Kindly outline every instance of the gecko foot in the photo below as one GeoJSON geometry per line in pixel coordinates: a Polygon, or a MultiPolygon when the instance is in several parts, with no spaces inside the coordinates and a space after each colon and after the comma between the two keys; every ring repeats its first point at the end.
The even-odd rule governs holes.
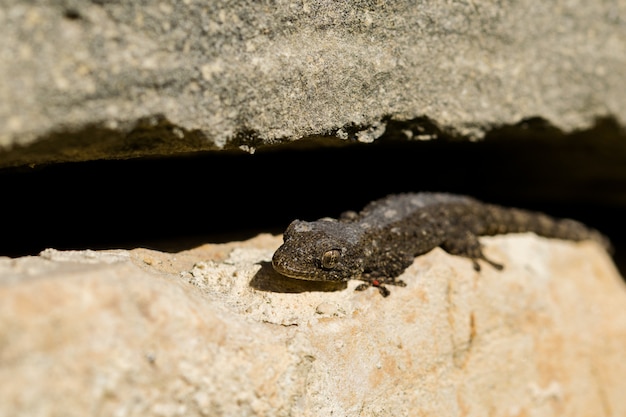
{"type": "MultiPolygon", "coordinates": [[[[478,258],[486,262],[491,265],[491,266],[497,270],[503,270],[505,266],[501,264],[496,262],[492,261],[484,256],[478,258]]],[[[471,258],[471,260],[473,264],[473,269],[478,272],[482,269],[476,258],[471,258]]]]}
{"type": "Polygon", "coordinates": [[[478,261],[479,260],[485,261],[497,270],[502,270],[504,266],[487,258],[482,251],[482,246],[477,236],[468,230],[460,230],[455,233],[450,235],[446,241],[440,246],[446,251],[454,255],[463,256],[471,259],[472,261],[474,270],[478,271],[482,270],[478,261]]]}
{"type": "Polygon", "coordinates": [[[370,287],[374,287],[379,289],[380,294],[384,297],[390,296],[390,290],[384,285],[386,284],[397,285],[395,286],[405,287],[406,283],[401,280],[396,280],[388,282],[383,282],[376,279],[372,279],[371,281],[367,281],[363,283],[358,285],[355,289],[355,291],[363,291],[370,287]]]}
{"type": "Polygon", "coordinates": [[[384,297],[386,297],[390,295],[390,291],[383,284],[375,282],[375,283],[366,282],[359,285],[355,288],[355,291],[363,291],[370,287],[374,287],[378,288],[380,294],[384,297]]]}

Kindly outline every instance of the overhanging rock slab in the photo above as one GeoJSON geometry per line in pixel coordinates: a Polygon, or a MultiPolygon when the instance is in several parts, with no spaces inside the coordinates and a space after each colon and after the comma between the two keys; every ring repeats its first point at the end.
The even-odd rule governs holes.
{"type": "MultiPolygon", "coordinates": [[[[155,155],[237,148],[251,151],[261,146],[320,136],[371,142],[385,133],[385,120],[408,121],[425,118],[447,133],[466,138],[480,138],[494,126],[510,125],[537,116],[566,132],[593,127],[596,118],[611,117],[623,126],[626,119],[626,28],[623,9],[614,2],[537,3],[529,0],[502,5],[484,1],[376,4],[326,1],[310,3],[207,2],[194,0],[179,2],[120,1],[116,2],[25,2],[8,0],[0,8],[0,120],[0,166],[155,155]]],[[[419,129],[406,132],[408,139],[424,138],[419,129]]]]}

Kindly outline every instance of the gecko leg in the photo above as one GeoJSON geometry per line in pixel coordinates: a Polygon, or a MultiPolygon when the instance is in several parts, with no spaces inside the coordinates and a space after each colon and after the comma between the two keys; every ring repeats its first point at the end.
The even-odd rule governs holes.
{"type": "Polygon", "coordinates": [[[378,288],[379,292],[383,297],[387,297],[390,293],[389,289],[385,285],[393,285],[403,287],[407,286],[404,281],[397,279],[412,263],[414,258],[411,254],[399,251],[388,251],[381,254],[377,258],[377,262],[369,266],[365,271],[358,279],[365,282],[357,286],[355,290],[362,291],[370,287],[378,288]]]}
{"type": "Polygon", "coordinates": [[[482,251],[482,246],[479,241],[477,236],[469,231],[465,230],[449,236],[445,242],[440,246],[446,251],[451,254],[466,257],[472,260],[474,269],[479,272],[481,268],[477,260],[483,260],[498,270],[502,270],[504,266],[487,258],[482,251]]]}

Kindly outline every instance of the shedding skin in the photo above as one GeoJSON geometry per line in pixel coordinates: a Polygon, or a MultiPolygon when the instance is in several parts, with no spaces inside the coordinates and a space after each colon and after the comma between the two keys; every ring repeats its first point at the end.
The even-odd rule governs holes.
{"type": "Polygon", "coordinates": [[[484,203],[467,196],[443,193],[424,193],[393,194],[370,203],[358,213],[351,211],[343,213],[338,220],[326,218],[311,222],[295,220],[288,226],[283,235],[284,242],[275,252],[272,261],[274,270],[291,278],[318,281],[347,281],[354,278],[365,282],[355,289],[364,290],[373,285],[385,298],[390,293],[386,285],[405,286],[398,278],[416,257],[439,247],[451,254],[470,258],[475,270],[480,271],[480,260],[499,270],[505,266],[487,258],[483,253],[479,237],[510,233],[532,232],[544,237],[578,241],[590,239],[598,242],[610,250],[609,240],[597,231],[571,219],[554,219],[542,213],[484,203]]]}

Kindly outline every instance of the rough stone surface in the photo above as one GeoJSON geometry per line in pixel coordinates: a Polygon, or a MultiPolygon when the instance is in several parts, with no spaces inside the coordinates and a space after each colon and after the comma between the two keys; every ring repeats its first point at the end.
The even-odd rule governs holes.
{"type": "MultiPolygon", "coordinates": [[[[494,126],[514,124],[528,117],[540,117],[566,132],[592,127],[597,117],[613,117],[623,126],[626,119],[626,11],[622,2],[596,1],[541,2],[527,0],[503,3],[476,0],[465,2],[349,2],[161,1],[39,1],[4,0],[0,9],[0,150],[0,166],[168,154],[234,147],[250,151],[261,145],[323,135],[369,143],[384,134],[387,120],[408,121],[425,118],[452,134],[477,139],[494,126]]],[[[408,139],[427,139],[418,124],[403,131],[408,139]]]]}
{"type": "Polygon", "coordinates": [[[626,350],[626,289],[609,256],[592,242],[577,243],[544,239],[528,234],[483,239],[488,256],[507,265],[502,273],[486,267],[478,274],[468,261],[437,249],[417,259],[404,275],[407,288],[392,288],[391,297],[383,298],[375,291],[355,292],[356,281],[334,288],[278,278],[268,263],[281,238],[264,234],[248,241],[203,246],[173,255],[139,248],[134,250],[62,252],[49,249],[34,257],[0,259],[0,380],[7,381],[0,392],[0,415],[59,416],[109,415],[210,416],[373,416],[626,416],[626,350]]]}

